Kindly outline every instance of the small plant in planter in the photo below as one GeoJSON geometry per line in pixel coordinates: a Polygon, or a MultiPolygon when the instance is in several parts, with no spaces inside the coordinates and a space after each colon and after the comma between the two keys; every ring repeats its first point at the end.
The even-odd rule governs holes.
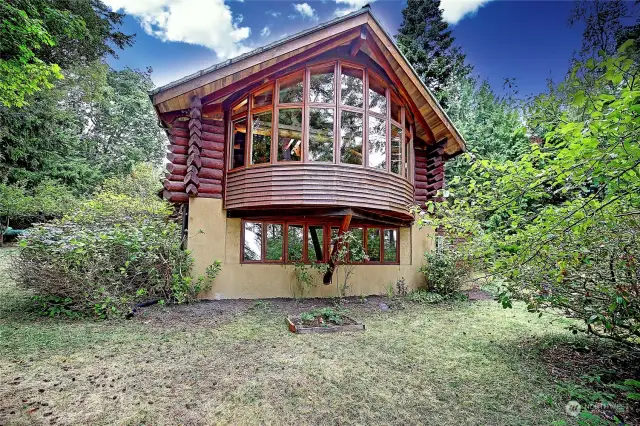
{"type": "Polygon", "coordinates": [[[324,307],[301,313],[299,317],[291,319],[287,318],[290,331],[297,333],[305,333],[334,331],[349,331],[364,330],[364,326],[347,316],[345,310],[328,307],[324,307]]]}
{"type": "Polygon", "coordinates": [[[345,311],[341,310],[337,310],[330,307],[315,309],[311,311],[301,313],[300,319],[304,325],[323,326],[327,326],[330,324],[342,325],[345,323],[345,319],[349,319],[345,315],[345,311]]]}

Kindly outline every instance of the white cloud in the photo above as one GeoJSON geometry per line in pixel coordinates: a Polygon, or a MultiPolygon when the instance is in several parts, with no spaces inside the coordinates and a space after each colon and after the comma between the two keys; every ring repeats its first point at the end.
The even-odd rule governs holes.
{"type": "Polygon", "coordinates": [[[443,11],[443,19],[450,24],[455,24],[468,15],[472,15],[476,13],[478,9],[493,0],[441,0],[441,8],[443,11]]]}
{"type": "Polygon", "coordinates": [[[275,18],[279,17],[281,14],[281,12],[278,12],[269,10],[265,13],[275,18]]]}
{"type": "Polygon", "coordinates": [[[377,0],[335,0],[336,4],[338,5],[338,9],[334,10],[334,14],[337,18],[339,16],[343,16],[362,8],[364,6],[372,3],[377,0]]]}
{"type": "Polygon", "coordinates": [[[224,4],[224,0],[103,0],[106,4],[114,10],[122,10],[138,19],[145,32],[164,41],[174,41],[200,45],[212,49],[221,61],[239,55],[251,49],[242,43],[250,37],[250,27],[240,27],[242,16],[234,17],[230,8],[224,4]]]}
{"type": "Polygon", "coordinates": [[[304,18],[313,19],[318,19],[317,15],[315,13],[316,11],[307,3],[302,3],[298,4],[293,4],[294,9],[304,18]]]}
{"type": "Polygon", "coordinates": [[[260,34],[264,37],[268,37],[271,33],[271,30],[269,26],[265,26],[262,30],[260,34]]]}

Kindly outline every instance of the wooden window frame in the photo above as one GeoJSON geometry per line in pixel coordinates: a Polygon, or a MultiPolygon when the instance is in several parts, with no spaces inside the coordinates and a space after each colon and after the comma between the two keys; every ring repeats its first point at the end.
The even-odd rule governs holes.
{"type": "Polygon", "coordinates": [[[243,220],[242,222],[241,245],[240,243],[241,253],[241,263],[250,264],[260,264],[265,263],[265,244],[264,246],[265,238],[265,223],[260,220],[243,220]],[[245,233],[245,223],[250,223],[261,224],[262,228],[261,243],[261,260],[249,260],[245,259],[244,253],[245,233]]]}
{"type": "MultiPolygon", "coordinates": [[[[332,109],[334,116],[333,131],[334,135],[333,164],[339,164],[343,166],[385,171],[391,174],[391,124],[401,129],[402,144],[409,143],[409,156],[413,147],[413,130],[407,132],[407,119],[410,123],[409,126],[413,129],[413,121],[409,115],[409,111],[395,87],[384,78],[364,65],[343,58],[316,63],[290,72],[253,90],[230,106],[230,112],[242,102],[247,101],[247,111],[229,117],[232,123],[247,116],[247,141],[245,148],[245,165],[231,169],[233,152],[230,148],[228,171],[233,172],[244,168],[261,167],[277,164],[298,164],[307,163],[330,164],[330,162],[310,161],[309,156],[310,120],[311,108],[332,109]],[[301,159],[297,161],[278,161],[279,142],[278,137],[278,128],[280,109],[302,108],[302,134],[301,159]],[[363,120],[362,137],[362,165],[342,163],[340,156],[342,111],[361,114],[363,120]],[[272,110],[272,139],[269,163],[251,164],[253,115],[272,110]],[[386,126],[386,169],[369,167],[369,116],[385,120],[386,126]],[[341,75],[343,67],[361,70],[363,78],[363,108],[342,105],[341,75]],[[333,103],[311,102],[310,97],[311,71],[333,65],[334,79],[334,96],[333,103]],[[281,82],[297,74],[302,75],[303,91],[303,102],[289,103],[280,103],[280,86],[281,82]],[[384,85],[387,104],[386,114],[380,114],[369,110],[369,83],[371,78],[384,85]],[[272,86],[273,93],[272,104],[253,109],[253,96],[272,86]],[[391,105],[392,101],[400,106],[400,121],[391,120],[391,105]]],[[[414,184],[413,171],[413,158],[409,158],[405,167],[405,149],[402,148],[400,174],[394,174],[414,184]]],[[[231,141],[233,125],[230,125],[229,140],[231,141]]]]}
{"type": "MultiPolygon", "coordinates": [[[[333,220],[325,221],[314,219],[303,219],[293,217],[282,219],[242,219],[241,224],[240,253],[240,264],[264,264],[283,265],[301,263],[307,264],[328,263],[331,249],[331,229],[340,229],[340,222],[333,220]],[[245,223],[260,223],[262,227],[261,252],[261,260],[257,261],[244,259],[245,223]],[[282,260],[266,260],[267,238],[267,225],[283,225],[283,237],[282,260]],[[288,250],[288,232],[291,225],[303,226],[303,247],[302,260],[289,261],[288,250]],[[313,261],[308,259],[309,226],[321,226],[323,231],[323,240],[322,244],[323,254],[323,262],[313,261]]],[[[387,226],[374,224],[356,224],[348,229],[363,228],[363,248],[366,254],[368,250],[368,229],[378,229],[380,233],[380,261],[367,261],[348,263],[355,265],[376,265],[391,266],[400,264],[400,227],[387,226]],[[395,230],[397,235],[396,242],[396,261],[384,261],[384,234],[385,230],[395,230]]]]}
{"type": "Polygon", "coordinates": [[[302,163],[332,164],[337,164],[339,157],[336,148],[336,140],[340,140],[340,128],[338,124],[338,107],[340,86],[338,81],[339,79],[339,61],[329,61],[322,63],[313,65],[305,69],[305,96],[304,100],[305,104],[303,112],[304,118],[306,125],[303,132],[303,152],[302,163]],[[333,137],[334,141],[333,154],[333,161],[329,162],[313,161],[309,160],[310,118],[310,112],[312,108],[325,109],[333,109],[333,137]],[[333,65],[334,81],[334,90],[333,103],[319,103],[310,101],[310,93],[311,73],[313,69],[325,68],[329,65],[333,65]]]}

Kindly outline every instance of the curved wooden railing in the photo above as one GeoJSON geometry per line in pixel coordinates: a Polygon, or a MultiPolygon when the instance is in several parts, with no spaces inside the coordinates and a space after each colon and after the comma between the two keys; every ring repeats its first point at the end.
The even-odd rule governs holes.
{"type": "Polygon", "coordinates": [[[409,216],[409,208],[414,202],[414,187],[410,182],[400,176],[383,171],[354,166],[338,164],[300,163],[296,164],[288,163],[253,167],[228,172],[226,182],[225,205],[226,209],[252,209],[274,207],[312,207],[316,206],[360,208],[377,210],[409,216]]]}

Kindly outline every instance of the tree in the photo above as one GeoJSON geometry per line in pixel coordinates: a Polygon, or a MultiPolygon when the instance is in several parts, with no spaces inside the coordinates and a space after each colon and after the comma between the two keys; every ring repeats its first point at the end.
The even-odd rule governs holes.
{"type": "Polygon", "coordinates": [[[94,61],[108,54],[115,55],[114,47],[122,48],[132,43],[133,37],[116,30],[122,21],[123,15],[111,11],[100,0],[82,1],[56,0],[12,0],[0,3],[0,95],[0,105],[21,107],[25,105],[29,96],[43,89],[50,89],[56,80],[63,78],[62,69],[84,61],[94,61]]]}
{"type": "MultiPolygon", "coordinates": [[[[448,104],[447,113],[467,142],[467,150],[475,158],[489,159],[500,162],[517,159],[529,150],[530,141],[521,117],[521,112],[517,103],[509,98],[500,98],[495,95],[486,81],[479,84],[476,79],[469,77],[457,81],[455,91],[451,91],[448,104]]],[[[449,179],[455,176],[464,177],[470,165],[469,156],[461,156],[446,164],[446,172],[449,179]]],[[[462,184],[467,185],[463,178],[462,184]]]]}
{"type": "Polygon", "coordinates": [[[577,64],[568,78],[551,93],[538,97],[531,108],[536,112],[533,125],[548,130],[542,142],[531,146],[531,151],[514,161],[501,162],[483,159],[472,165],[470,171],[483,180],[470,179],[448,203],[431,206],[449,232],[465,236],[473,248],[471,258],[481,261],[479,266],[505,278],[508,284],[501,300],[509,306],[511,297],[524,299],[533,313],[548,308],[561,309],[569,315],[583,320],[588,332],[629,344],[640,336],[640,249],[638,245],[640,205],[640,99],[638,95],[638,66],[623,53],[635,43],[630,41],[621,46],[619,54],[577,64]],[[546,118],[546,110],[560,116],[546,118]]]}
{"type": "Polygon", "coordinates": [[[20,183],[31,189],[41,181],[49,179],[68,186],[77,194],[85,194],[93,191],[105,177],[129,172],[134,164],[141,162],[160,163],[166,138],[158,125],[146,91],[153,87],[148,73],[129,70],[115,71],[99,61],[64,71],[66,78],[58,83],[53,89],[42,92],[32,98],[30,106],[23,108],[0,108],[0,173],[7,183],[20,183]]]}
{"type": "Polygon", "coordinates": [[[473,68],[465,63],[465,56],[458,47],[453,44],[455,40],[447,24],[443,19],[440,7],[440,0],[408,0],[407,6],[403,11],[403,20],[396,38],[399,47],[425,84],[433,91],[445,108],[448,102],[445,89],[453,79],[466,78],[473,68]]]}

